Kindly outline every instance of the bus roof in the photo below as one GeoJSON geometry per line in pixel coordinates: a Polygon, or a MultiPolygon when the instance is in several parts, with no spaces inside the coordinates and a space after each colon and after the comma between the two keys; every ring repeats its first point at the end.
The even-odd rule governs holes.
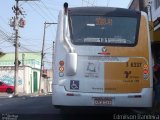
{"type": "Polygon", "coordinates": [[[69,8],[69,15],[100,15],[115,16],[124,16],[135,17],[140,15],[140,12],[138,11],[128,9],[122,8],[105,7],[76,7],[74,8],[69,8]]]}

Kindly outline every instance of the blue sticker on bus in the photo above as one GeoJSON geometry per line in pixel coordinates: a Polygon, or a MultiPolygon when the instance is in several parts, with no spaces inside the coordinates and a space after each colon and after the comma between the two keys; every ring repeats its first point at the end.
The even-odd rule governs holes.
{"type": "Polygon", "coordinates": [[[148,80],[149,75],[148,74],[144,74],[144,80],[148,80]]]}
{"type": "Polygon", "coordinates": [[[75,90],[79,90],[79,81],[75,80],[71,80],[70,83],[70,89],[75,90]]]}

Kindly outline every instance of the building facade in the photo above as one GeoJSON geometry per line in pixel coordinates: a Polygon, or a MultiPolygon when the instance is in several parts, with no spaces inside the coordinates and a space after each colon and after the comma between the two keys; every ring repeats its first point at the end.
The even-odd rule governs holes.
{"type": "Polygon", "coordinates": [[[131,0],[130,4],[129,4],[128,8],[131,9],[142,11],[145,11],[148,15],[148,20],[152,22],[153,22],[153,28],[150,28],[150,30],[153,29],[153,38],[152,42],[154,42],[159,41],[160,43],[160,0],[131,0]]]}
{"type": "Polygon", "coordinates": [[[142,11],[145,11],[147,13],[148,17],[149,24],[150,30],[150,35],[152,46],[152,52],[154,60],[154,62],[160,64],[160,0],[131,0],[131,1],[128,8],[131,9],[142,11]]]}
{"type": "Polygon", "coordinates": [[[154,24],[154,41],[156,41],[160,42],[160,0],[148,0],[149,2],[149,6],[150,4],[151,10],[152,20],[154,24]]]}
{"type": "MultiPolygon", "coordinates": [[[[38,91],[39,87],[40,68],[41,64],[40,63],[41,57],[41,53],[19,53],[19,63],[18,78],[17,83],[18,93],[25,93],[27,94],[32,93],[36,93],[38,91]]],[[[0,57],[0,81],[2,81],[6,83],[7,84],[14,85],[14,81],[15,67],[14,68],[15,54],[13,53],[7,53],[0,57]]],[[[45,86],[42,84],[41,84],[41,86],[45,86]]],[[[43,84],[43,80],[42,78],[42,82],[43,84]]],[[[44,87],[40,87],[42,88],[44,87]]]]}
{"type": "Polygon", "coordinates": [[[144,11],[146,4],[146,0],[131,0],[128,7],[130,9],[138,10],[139,11],[143,9],[144,11]]]}
{"type": "Polygon", "coordinates": [[[45,87],[41,89],[43,89],[46,90],[44,91],[48,93],[49,91],[49,93],[52,92],[52,84],[53,74],[53,70],[51,69],[45,69],[44,71],[43,69],[43,73],[42,76],[44,80],[43,82],[45,82],[43,84],[45,85],[42,87],[45,87]]]}
{"type": "MultiPolygon", "coordinates": [[[[32,93],[36,93],[38,91],[39,77],[39,75],[40,77],[39,72],[41,70],[33,68],[29,66],[20,66],[18,72],[17,86],[18,90],[17,92],[20,93],[25,93],[27,94],[32,93]]],[[[14,85],[14,72],[15,74],[14,69],[16,67],[12,66],[0,66],[0,81],[2,81],[7,84],[12,85],[14,85]]]]}

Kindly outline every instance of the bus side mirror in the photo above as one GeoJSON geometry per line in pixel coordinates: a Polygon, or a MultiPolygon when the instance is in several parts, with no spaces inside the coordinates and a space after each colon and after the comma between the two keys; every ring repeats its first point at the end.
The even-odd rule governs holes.
{"type": "Polygon", "coordinates": [[[65,69],[67,75],[70,76],[72,76],[76,74],[77,68],[77,53],[67,53],[66,56],[66,68],[65,66],[66,71],[65,69]]]}

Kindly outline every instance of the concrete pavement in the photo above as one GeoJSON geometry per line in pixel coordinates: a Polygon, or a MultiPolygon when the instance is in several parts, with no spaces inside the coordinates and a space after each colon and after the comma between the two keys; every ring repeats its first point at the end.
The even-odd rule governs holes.
{"type": "MultiPolygon", "coordinates": [[[[18,93],[18,96],[15,97],[31,97],[44,96],[50,94],[52,93],[39,93],[41,94],[35,93],[28,94],[24,93],[18,93]]],[[[0,93],[0,98],[10,98],[14,97],[13,94],[4,93],[0,93]]]]}
{"type": "Polygon", "coordinates": [[[14,95],[11,94],[5,93],[0,93],[0,98],[10,98],[14,95]]]}

